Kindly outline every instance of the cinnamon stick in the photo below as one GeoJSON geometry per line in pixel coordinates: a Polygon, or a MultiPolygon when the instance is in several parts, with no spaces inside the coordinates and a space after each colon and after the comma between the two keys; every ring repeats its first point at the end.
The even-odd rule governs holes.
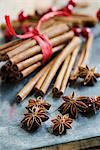
{"type": "Polygon", "coordinates": [[[59,93],[59,96],[63,94],[66,88],[68,81],[68,80],[70,76],[70,74],[72,70],[74,64],[79,51],[80,46],[78,45],[73,52],[71,58],[68,68],[65,74],[62,82],[61,87],[59,91],[60,95],[59,93]]]}
{"type": "Polygon", "coordinates": [[[17,95],[17,100],[20,101],[24,100],[24,99],[32,90],[37,82],[40,78],[45,72],[48,68],[49,66],[53,66],[51,65],[55,62],[56,58],[55,58],[51,61],[40,71],[31,79],[30,80],[19,92],[17,95]]]}
{"type": "Polygon", "coordinates": [[[75,80],[77,77],[78,67],[81,66],[85,65],[85,64],[87,60],[89,55],[89,51],[91,47],[93,40],[93,35],[91,35],[84,44],[82,49],[81,52],[80,56],[79,56],[73,71],[72,72],[70,79],[71,80],[75,80]]]}
{"type": "MultiPolygon", "coordinates": [[[[12,64],[16,63],[15,64],[20,62],[24,60],[37,54],[41,52],[41,49],[39,45],[38,45],[36,46],[35,46],[19,54],[15,56],[10,59],[10,63],[12,64]]],[[[74,32],[72,31],[70,31],[64,34],[60,35],[59,36],[52,39],[50,41],[53,47],[64,43],[70,40],[70,38],[71,40],[74,35],[74,32]]]]}
{"type": "MultiPolygon", "coordinates": [[[[23,61],[18,63],[19,64],[15,64],[14,63],[13,68],[15,71],[20,71],[24,69],[37,62],[42,60],[43,59],[43,55],[42,54],[38,54],[34,56],[27,59],[23,61]]],[[[60,50],[64,47],[64,44],[60,45],[56,47],[55,47],[52,49],[53,53],[54,53],[60,50]]]]}
{"type": "Polygon", "coordinates": [[[90,4],[91,3],[87,1],[83,1],[81,2],[77,2],[76,7],[79,8],[85,8],[89,6],[90,4]]]}
{"type": "Polygon", "coordinates": [[[6,64],[1,67],[1,78],[2,80],[6,80],[11,72],[9,71],[11,71],[11,67],[8,61],[6,64]]]}
{"type": "Polygon", "coordinates": [[[43,64],[40,63],[42,62],[36,62],[38,63],[34,64],[27,68],[16,74],[16,79],[19,80],[23,79],[24,78],[34,71],[43,64]]]}
{"type": "Polygon", "coordinates": [[[68,67],[69,62],[71,57],[71,55],[70,55],[68,56],[67,56],[64,62],[58,75],[54,85],[53,90],[52,89],[53,94],[56,94],[60,89],[62,81],[64,77],[64,75],[68,67]]]}
{"type": "Polygon", "coordinates": [[[55,20],[52,18],[48,20],[42,24],[41,29],[45,29],[53,25],[54,23],[55,25],[55,20]]]}
{"type": "Polygon", "coordinates": [[[88,15],[77,13],[73,13],[72,16],[77,19],[80,19],[84,27],[85,26],[90,26],[90,27],[95,25],[98,21],[96,17],[88,15]]]}
{"type": "Polygon", "coordinates": [[[46,92],[50,84],[56,73],[60,66],[68,55],[72,53],[77,45],[79,45],[80,41],[81,40],[77,37],[74,37],[72,40],[64,49],[58,56],[56,61],[50,70],[46,79],[41,88],[41,92],[43,96],[46,92]]]}
{"type": "MultiPolygon", "coordinates": [[[[45,80],[46,76],[47,76],[51,66],[48,67],[48,68],[43,75],[42,77],[41,75],[41,77],[36,84],[34,88],[34,89],[38,94],[40,91],[40,89],[42,85],[45,80]]],[[[52,65],[53,65],[53,64],[52,63],[52,65]]]]}
{"type": "Polygon", "coordinates": [[[91,34],[87,40],[86,43],[85,53],[84,62],[83,60],[82,65],[86,65],[85,64],[89,56],[89,52],[91,48],[93,41],[93,35],[91,34]]]}
{"type": "Polygon", "coordinates": [[[12,44],[12,46],[1,50],[0,53],[0,61],[6,61],[8,58],[9,57],[5,54],[10,51],[11,51],[20,46],[24,43],[28,41],[24,40],[22,41],[21,41],[17,44],[13,46],[12,44]]]}
{"type": "Polygon", "coordinates": [[[55,17],[56,22],[57,21],[60,21],[66,23],[67,25],[71,25],[72,26],[77,24],[78,25],[84,26],[88,25],[89,26],[93,26],[97,23],[97,19],[95,17],[87,15],[75,13],[73,13],[72,16],[66,17],[62,16],[58,17],[59,16],[55,17]]]}
{"type": "Polygon", "coordinates": [[[0,45],[0,51],[7,48],[15,45],[24,40],[20,39],[16,39],[18,40],[14,40],[5,44],[0,45]]]}
{"type": "Polygon", "coordinates": [[[82,48],[81,53],[80,55],[79,53],[79,55],[74,68],[71,74],[70,80],[74,80],[78,77],[76,75],[78,70],[78,66],[80,66],[84,60],[85,56],[86,47],[86,43],[85,42],[82,48]]]}
{"type": "Polygon", "coordinates": [[[1,74],[3,74],[7,73],[8,70],[10,66],[11,65],[7,62],[6,64],[2,66],[0,72],[1,70],[1,74]]]}

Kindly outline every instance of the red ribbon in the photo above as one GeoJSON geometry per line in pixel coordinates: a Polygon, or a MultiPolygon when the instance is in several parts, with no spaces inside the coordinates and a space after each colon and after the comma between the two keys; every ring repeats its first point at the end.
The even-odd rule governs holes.
{"type": "Polygon", "coordinates": [[[35,39],[38,43],[40,46],[42,50],[43,56],[43,61],[42,61],[43,63],[49,59],[52,55],[52,46],[49,39],[48,38],[48,37],[42,34],[41,35],[40,28],[41,24],[51,18],[55,16],[69,16],[72,14],[66,11],[68,10],[65,11],[65,10],[61,11],[53,11],[46,14],[40,19],[36,27],[36,28],[33,29],[33,31],[28,32],[22,35],[20,35],[16,34],[12,26],[11,25],[10,18],[9,16],[5,16],[6,23],[8,31],[12,36],[15,36],[22,39],[31,38],[35,39]]]}
{"type": "Polygon", "coordinates": [[[9,16],[5,16],[6,23],[8,31],[12,36],[15,36],[22,39],[32,38],[36,40],[40,46],[42,50],[43,55],[43,59],[42,63],[43,63],[49,59],[52,55],[52,47],[50,42],[48,38],[49,37],[45,37],[47,36],[41,34],[39,30],[36,29],[38,28],[34,28],[33,31],[25,33],[26,34],[20,35],[16,34],[12,26],[11,27],[10,17],[9,16]]]}

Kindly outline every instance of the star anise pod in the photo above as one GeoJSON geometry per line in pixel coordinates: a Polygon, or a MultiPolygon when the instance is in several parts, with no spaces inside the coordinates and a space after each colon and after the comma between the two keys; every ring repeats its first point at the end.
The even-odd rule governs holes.
{"type": "Polygon", "coordinates": [[[97,78],[99,78],[100,76],[100,74],[95,72],[95,68],[93,68],[89,69],[88,66],[84,67],[80,66],[78,69],[77,77],[83,78],[85,80],[81,81],[85,84],[83,85],[93,85],[96,81],[97,83],[97,78]]]}
{"type": "Polygon", "coordinates": [[[42,125],[42,122],[44,122],[49,119],[49,118],[45,111],[43,110],[45,109],[39,108],[38,107],[33,110],[28,111],[30,112],[24,114],[24,117],[22,121],[21,122],[21,127],[22,127],[27,130],[30,131],[34,131],[42,125]]]}
{"type": "Polygon", "coordinates": [[[53,130],[53,133],[56,135],[61,135],[66,133],[66,129],[70,129],[71,127],[71,125],[73,121],[73,119],[69,118],[68,115],[64,115],[63,117],[60,113],[60,115],[58,115],[55,119],[51,120],[54,125],[52,126],[53,130]]]}
{"type": "Polygon", "coordinates": [[[27,107],[25,108],[28,109],[34,109],[36,107],[40,107],[40,108],[49,110],[51,106],[51,105],[40,97],[36,99],[30,99],[27,107]]]}
{"type": "Polygon", "coordinates": [[[84,96],[76,97],[74,92],[69,96],[63,96],[63,100],[66,101],[57,109],[63,114],[69,113],[69,116],[72,118],[76,118],[78,113],[78,110],[81,108],[86,109],[87,107],[87,105],[82,101],[88,98],[84,96]]]}
{"type": "Polygon", "coordinates": [[[84,103],[88,106],[85,110],[81,110],[81,113],[86,116],[91,116],[89,115],[95,114],[96,111],[100,109],[100,96],[95,97],[97,98],[87,97],[87,99],[84,103]]]}

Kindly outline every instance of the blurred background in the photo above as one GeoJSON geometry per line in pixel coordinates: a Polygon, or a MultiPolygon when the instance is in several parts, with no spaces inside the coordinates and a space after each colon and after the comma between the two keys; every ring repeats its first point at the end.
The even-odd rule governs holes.
{"type": "MultiPolygon", "coordinates": [[[[4,16],[5,14],[9,14],[13,20],[14,19],[18,16],[19,11],[23,10],[26,14],[34,14],[37,9],[38,13],[42,13],[46,11],[48,8],[53,7],[55,9],[57,9],[62,7],[66,4],[68,0],[0,0],[0,23],[4,22],[4,16]]],[[[81,11],[82,13],[89,14],[94,15],[92,16],[96,15],[96,11],[97,11],[99,7],[100,9],[100,0],[76,0],[79,2],[85,2],[89,3],[89,7],[83,9],[79,9],[76,11],[81,11]]]]}

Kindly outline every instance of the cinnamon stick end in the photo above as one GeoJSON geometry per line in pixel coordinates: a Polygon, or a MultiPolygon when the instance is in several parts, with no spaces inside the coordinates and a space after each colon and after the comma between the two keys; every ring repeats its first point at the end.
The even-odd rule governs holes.
{"type": "Polygon", "coordinates": [[[34,91],[35,93],[39,93],[39,89],[36,87],[34,87],[34,91]]]}
{"type": "Polygon", "coordinates": [[[63,92],[61,91],[56,92],[58,93],[53,94],[53,97],[56,98],[60,98],[63,94],[63,92]]]}
{"type": "Polygon", "coordinates": [[[19,80],[23,79],[23,74],[20,72],[19,72],[15,74],[17,80],[19,80]]]}
{"type": "Polygon", "coordinates": [[[18,68],[16,64],[15,63],[12,67],[14,71],[18,71],[18,68]]]}
{"type": "Polygon", "coordinates": [[[45,93],[41,90],[38,91],[39,96],[43,97],[45,93]]]}
{"type": "Polygon", "coordinates": [[[21,102],[23,100],[21,96],[19,95],[16,96],[18,102],[21,102]]]}
{"type": "Polygon", "coordinates": [[[54,94],[58,92],[58,88],[54,87],[52,90],[53,95],[54,94]]]}

